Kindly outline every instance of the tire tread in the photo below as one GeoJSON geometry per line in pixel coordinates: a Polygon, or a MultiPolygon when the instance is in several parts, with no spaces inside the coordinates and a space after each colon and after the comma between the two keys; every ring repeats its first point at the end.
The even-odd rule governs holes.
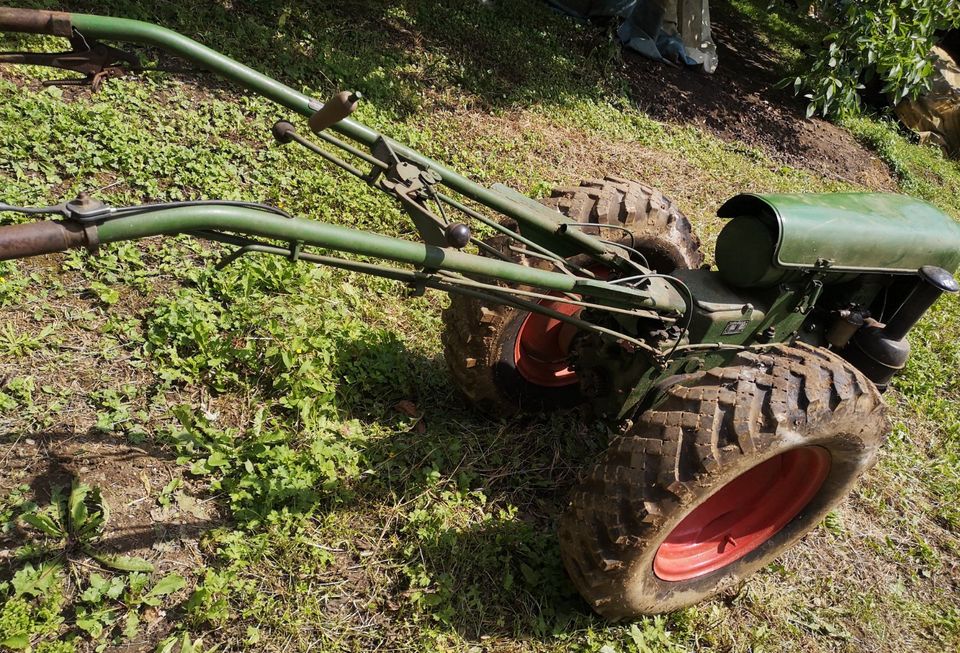
{"type": "Polygon", "coordinates": [[[874,385],[854,368],[830,352],[802,343],[772,346],[767,352],[744,351],[728,366],[694,374],[667,389],[662,401],[653,409],[644,413],[626,433],[615,438],[597,463],[587,469],[580,485],[572,491],[570,505],[560,525],[561,551],[568,566],[577,569],[573,579],[583,595],[602,615],[613,618],[635,615],[619,598],[623,593],[624,576],[608,569],[626,570],[642,543],[655,539],[666,516],[686,504],[697,490],[735,461],[762,454],[779,441],[789,441],[799,431],[816,431],[817,425],[838,418],[857,418],[862,426],[857,431],[878,436],[873,439],[878,447],[887,426],[883,403],[874,385]]]}

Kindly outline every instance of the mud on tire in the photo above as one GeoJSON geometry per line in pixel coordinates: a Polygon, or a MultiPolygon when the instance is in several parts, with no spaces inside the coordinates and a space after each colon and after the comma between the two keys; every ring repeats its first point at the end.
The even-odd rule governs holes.
{"type": "MultiPolygon", "coordinates": [[[[635,247],[643,253],[652,268],[661,273],[670,273],[677,269],[696,269],[704,262],[699,240],[692,230],[689,220],[667,197],[651,186],[617,177],[609,176],[601,180],[584,180],[580,186],[555,188],[549,197],[542,199],[541,203],[558,211],[575,222],[603,225],[621,225],[630,229],[635,247]]],[[[629,244],[629,239],[621,240],[624,234],[618,230],[585,228],[585,233],[629,244]]]]}
{"type": "Polygon", "coordinates": [[[596,611],[611,620],[671,611],[699,602],[729,587],[771,561],[821,521],[828,511],[847,495],[859,477],[872,466],[888,430],[882,402],[874,385],[852,366],[826,350],[801,344],[773,347],[764,353],[744,352],[729,366],[692,374],[669,388],[660,402],[639,417],[636,423],[613,441],[599,462],[587,471],[560,523],[560,545],[565,567],[581,593],[596,611]],[[754,549],[737,528],[754,514],[777,513],[775,484],[758,491],[752,481],[744,490],[758,494],[750,500],[735,497],[713,515],[711,511],[748,471],[776,468],[788,480],[787,460],[809,460],[828,460],[819,480],[800,505],[779,515],[785,522],[779,530],[755,531],[754,549]],[[709,548],[705,558],[683,558],[685,545],[709,548]],[[696,568],[715,555],[719,568],[696,568]],[[740,556],[723,562],[723,556],[740,556]],[[690,520],[701,524],[690,529],[690,520]]]}
{"type": "MultiPolygon", "coordinates": [[[[518,335],[529,312],[452,294],[450,306],[443,313],[444,329],[442,337],[445,357],[455,383],[468,400],[480,409],[494,415],[510,415],[520,410],[535,411],[574,406],[582,402],[576,381],[561,385],[545,386],[530,382],[517,370],[515,353],[518,335]]],[[[607,177],[602,180],[586,180],[579,186],[554,189],[550,197],[539,200],[577,222],[597,224],[597,228],[585,227],[586,233],[634,247],[639,250],[655,270],[666,274],[675,270],[700,267],[703,260],[699,240],[692,231],[689,220],[659,191],[640,183],[616,177],[607,177]],[[629,228],[629,235],[619,228],[603,229],[603,225],[629,228]]],[[[487,242],[519,264],[542,267],[545,263],[508,248],[511,240],[498,235],[487,242]]]]}

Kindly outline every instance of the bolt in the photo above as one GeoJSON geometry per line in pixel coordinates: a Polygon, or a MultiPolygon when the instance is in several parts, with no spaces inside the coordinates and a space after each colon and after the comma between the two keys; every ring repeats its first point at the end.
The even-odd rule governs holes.
{"type": "Polygon", "coordinates": [[[721,541],[719,548],[719,553],[723,553],[727,545],[733,546],[737,546],[737,543],[730,533],[727,533],[721,541]]]}

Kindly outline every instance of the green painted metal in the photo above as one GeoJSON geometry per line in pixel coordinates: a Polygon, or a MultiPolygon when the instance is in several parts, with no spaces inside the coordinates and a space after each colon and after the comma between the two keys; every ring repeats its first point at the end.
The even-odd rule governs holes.
{"type": "Polygon", "coordinates": [[[716,255],[718,267],[727,281],[740,286],[769,285],[783,280],[788,270],[816,268],[828,272],[865,272],[895,274],[915,273],[922,265],[935,265],[953,271],[960,267],[960,225],[931,204],[911,197],[888,193],[832,193],[823,194],[763,195],[743,194],[728,200],[718,211],[719,217],[734,218],[724,229],[717,241],[716,255]]]}
{"type": "Polygon", "coordinates": [[[692,343],[715,343],[741,345],[755,341],[758,328],[765,320],[765,303],[756,292],[751,294],[736,291],[722,281],[717,272],[699,269],[675,271],[674,275],[688,286],[694,298],[694,305],[688,337],[692,343]]]}
{"type": "MultiPolygon", "coordinates": [[[[321,103],[261,73],[172,30],[146,22],[120,18],[75,13],[70,15],[73,26],[88,38],[140,43],[158,47],[197,64],[248,89],[306,117],[310,116],[322,107],[321,103]]],[[[469,198],[531,227],[533,234],[549,234],[568,243],[579,251],[590,255],[615,267],[626,265],[604,243],[578,230],[561,230],[560,217],[546,216],[542,213],[472,181],[437,162],[410,149],[351,119],[346,119],[331,127],[336,131],[371,148],[382,137],[399,156],[439,174],[443,184],[469,198]]]]}
{"type": "Polygon", "coordinates": [[[172,30],[146,22],[128,19],[94,15],[71,13],[72,26],[87,38],[119,41],[151,45],[172,52],[267,98],[305,116],[312,115],[316,109],[310,106],[318,103],[307,96],[293,89],[172,30]]]}
{"type": "MultiPolygon", "coordinates": [[[[529,237],[539,245],[562,257],[567,257],[575,255],[579,252],[567,241],[555,234],[520,223],[519,227],[522,235],[529,237]]],[[[544,205],[529,197],[503,184],[497,183],[491,186],[491,190],[549,219],[551,215],[558,215],[561,222],[573,222],[544,205]]]]}
{"type": "Polygon", "coordinates": [[[142,214],[108,220],[98,226],[99,240],[104,243],[138,239],[151,236],[206,231],[227,231],[332,249],[411,264],[430,270],[445,270],[534,286],[548,290],[574,293],[595,298],[599,301],[620,306],[650,308],[671,312],[682,312],[684,308],[683,298],[667,284],[651,284],[651,288],[641,291],[624,286],[582,278],[469,254],[455,250],[427,245],[307,219],[289,218],[274,213],[248,208],[208,205],[157,210],[142,214]]]}
{"type": "Polygon", "coordinates": [[[739,288],[766,287],[778,283],[788,272],[773,264],[777,242],[777,228],[769,226],[768,221],[746,216],[739,216],[734,218],[724,226],[718,237],[715,249],[715,259],[719,272],[726,283],[739,288]]]}

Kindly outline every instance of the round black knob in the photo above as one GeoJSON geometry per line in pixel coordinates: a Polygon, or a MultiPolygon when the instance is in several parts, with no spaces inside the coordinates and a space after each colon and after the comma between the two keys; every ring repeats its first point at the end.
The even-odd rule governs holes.
{"type": "Polygon", "coordinates": [[[445,230],[445,237],[448,244],[454,248],[461,249],[469,243],[471,238],[471,231],[467,225],[460,223],[455,223],[447,226],[445,230]]]}
{"type": "Polygon", "coordinates": [[[960,289],[960,285],[954,277],[946,270],[942,268],[934,266],[924,266],[920,268],[920,275],[925,281],[939,290],[946,293],[957,293],[960,289]]]}
{"type": "Polygon", "coordinates": [[[280,120],[272,128],[272,133],[274,137],[279,143],[284,144],[291,142],[292,136],[295,132],[295,126],[289,122],[280,120]]]}

